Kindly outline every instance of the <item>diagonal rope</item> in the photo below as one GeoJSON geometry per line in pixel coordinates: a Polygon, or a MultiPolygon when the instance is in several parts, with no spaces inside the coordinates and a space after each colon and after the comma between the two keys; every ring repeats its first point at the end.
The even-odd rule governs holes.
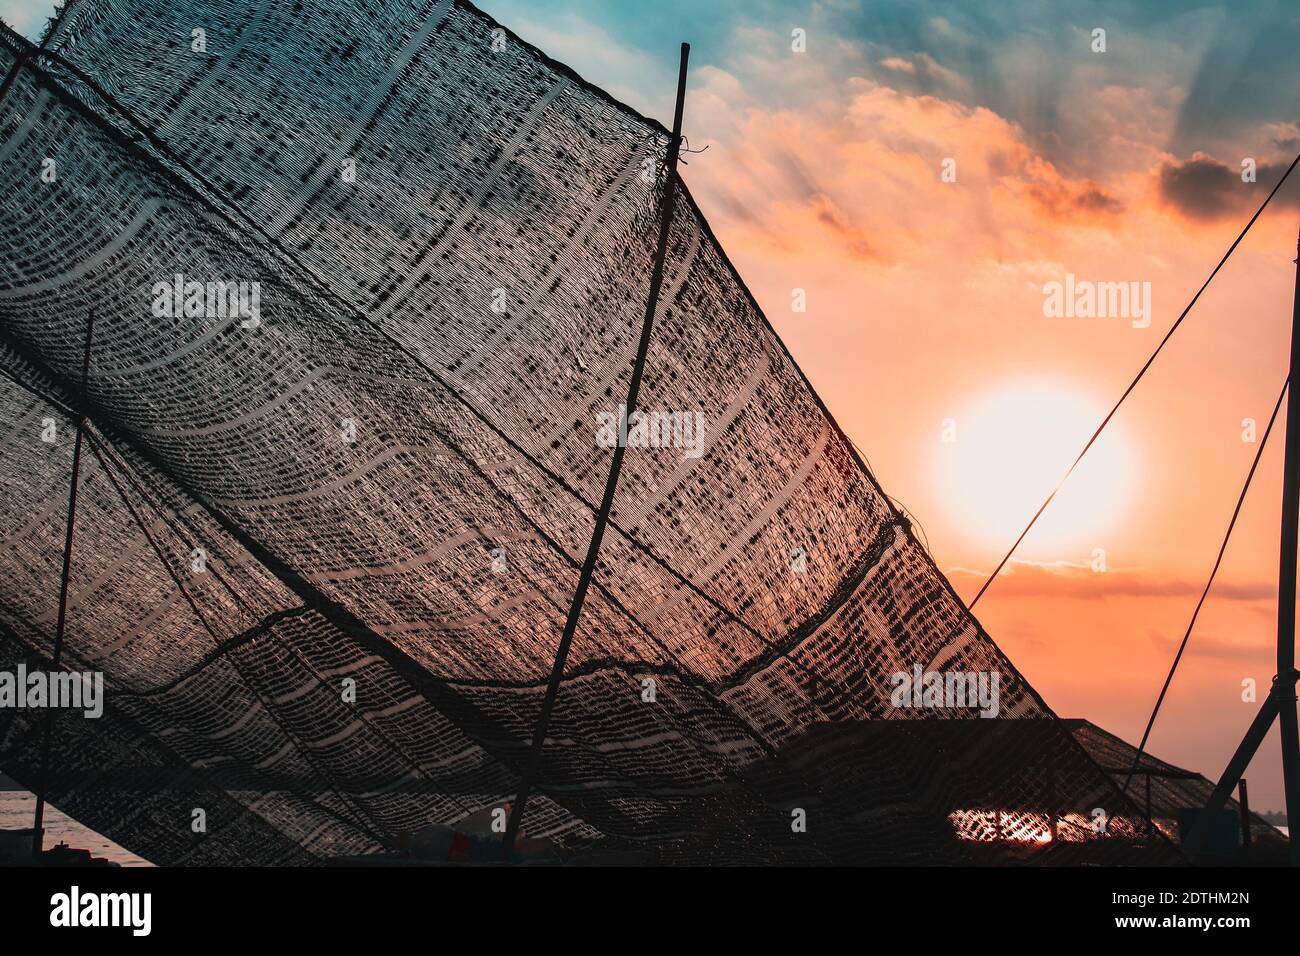
{"type": "Polygon", "coordinates": [[[1290,382],[1289,377],[1282,388],[1247,475],[1208,579],[1193,612],[1168,674],[1165,679],[1121,790],[1126,793],[1143,755],[1152,729],[1187,645],[1201,609],[1207,598],[1223,559],[1232,533],[1241,511],[1249,488],[1280,410],[1290,382]]]}
{"type": "MultiPolygon", "coordinates": [[[[379,845],[387,848],[392,841],[383,836],[371,810],[367,810],[354,795],[344,791],[330,774],[322,769],[308,744],[290,727],[265,694],[248,675],[236,656],[232,654],[228,658],[231,665],[272,722],[294,746],[308,765],[355,816],[350,817],[320,801],[308,801],[305,796],[294,794],[305,802],[312,802],[345,825],[359,829],[379,845]]],[[[217,651],[223,650],[223,641],[175,569],[147,524],[114,474],[108,459],[95,438],[90,436],[89,445],[102,471],[108,479],[135,525],[143,535],[157,560],[203,629],[210,636],[217,651]]],[[[260,816],[250,806],[246,806],[249,812],[260,816]]]]}
{"type": "Polygon", "coordinates": [[[1127,398],[1131,394],[1207,288],[1231,256],[1300,161],[1298,153],[1272,190],[1228,249],[1205,281],[1166,333],[1162,340],[1097,428],[1067,471],[1032,517],[1028,524],[986,580],[968,606],[971,611],[1000,573],[1029,532],[1085,456],[1127,398]]]}

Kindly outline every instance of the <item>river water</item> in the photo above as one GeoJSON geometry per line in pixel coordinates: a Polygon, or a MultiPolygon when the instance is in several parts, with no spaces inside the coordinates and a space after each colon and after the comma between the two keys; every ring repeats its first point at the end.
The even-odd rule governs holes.
{"type": "MultiPolygon", "coordinates": [[[[93,856],[106,858],[125,866],[152,866],[148,862],[63,814],[47,803],[44,816],[45,836],[45,847],[50,847],[62,841],[75,848],[90,850],[93,856]]],[[[0,829],[24,829],[32,826],[36,798],[29,791],[0,791],[0,829]]]]}

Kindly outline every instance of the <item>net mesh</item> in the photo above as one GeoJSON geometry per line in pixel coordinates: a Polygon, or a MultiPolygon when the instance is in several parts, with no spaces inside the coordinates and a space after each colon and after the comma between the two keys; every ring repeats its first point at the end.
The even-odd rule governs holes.
{"type": "MultiPolygon", "coordinates": [[[[1093,758],[1121,787],[1132,770],[1129,792],[1144,815],[1172,841],[1181,841],[1180,827],[1187,827],[1192,820],[1179,816],[1206,807],[1215,784],[1201,775],[1175,766],[1143,752],[1135,769],[1136,748],[1120,738],[1085,720],[1063,720],[1065,724],[1093,758]]],[[[1249,814],[1252,844],[1283,855],[1286,851],[1287,837],[1257,813],[1249,814]]],[[[1225,812],[1240,821],[1241,805],[1230,797],[1225,803],[1225,812]]]]}
{"type": "MultiPolygon", "coordinates": [[[[0,607],[5,665],[51,656],[73,434],[80,412],[88,415],[64,666],[104,672],[108,705],[101,720],[59,719],[49,793],[54,805],[157,864],[303,862],[392,850],[405,834],[504,804],[515,792],[610,463],[596,422],[618,411],[642,326],[668,135],[462,2],[261,3],[73,0],[48,39],[51,52],[14,70],[25,44],[5,34],[0,69],[15,76],[0,117],[0,400],[13,427],[4,432],[0,607]],[[258,283],[256,309],[223,305],[240,283],[258,283]],[[77,386],[90,311],[96,323],[85,394],[77,386]]],[[[835,425],[733,269],[684,185],[679,196],[640,405],[667,425],[627,455],[609,529],[557,701],[524,830],[570,851],[620,850],[663,862],[831,862],[1174,858],[981,630],[835,425]],[[891,675],[914,670],[1000,674],[999,718],[893,706],[891,675]],[[992,841],[973,822],[981,812],[998,820],[992,841]]],[[[34,779],[40,726],[21,711],[0,711],[0,768],[25,783],[34,779]]]]}

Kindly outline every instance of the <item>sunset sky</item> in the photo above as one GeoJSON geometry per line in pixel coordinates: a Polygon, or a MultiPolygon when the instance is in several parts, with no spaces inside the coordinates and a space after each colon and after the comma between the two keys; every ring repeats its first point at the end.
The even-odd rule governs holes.
{"type": "MultiPolygon", "coordinates": [[[[679,41],[693,43],[685,128],[693,151],[682,174],[774,325],[887,490],[913,514],[941,567],[969,599],[1300,148],[1300,7],[1292,2],[1098,2],[695,0],[637,4],[605,0],[480,0],[479,6],[530,41],[647,115],[670,120],[679,41]],[[1044,315],[1044,284],[1080,281],[1150,283],[1152,309],[1144,329],[1128,318],[1054,318],[1044,315]],[[807,312],[790,308],[796,287],[807,292],[807,312]],[[1255,160],[1257,183],[1242,182],[1244,159],[1255,160]],[[806,34],[806,53],[791,50],[795,29],[806,34]],[[1105,29],[1106,52],[1093,52],[1096,28],[1105,29]],[[956,182],[941,174],[955,159],[956,182]]],[[[1300,173],[1262,218],[1018,554],[1019,561],[983,597],[975,613],[1059,715],[1088,718],[1136,743],[1211,564],[1257,444],[1243,440],[1243,419],[1255,419],[1261,435],[1285,377],[1300,196],[1300,173]],[[1104,551],[1105,573],[1091,569],[1098,549],[1104,551]]],[[[1259,705],[1242,701],[1242,680],[1253,677],[1263,696],[1272,676],[1282,438],[1280,418],[1221,572],[1154,733],[1151,748],[1157,756],[1216,777],[1259,705]]],[[[1247,773],[1256,810],[1282,804],[1276,732],[1247,773]]],[[[0,0],[0,17],[34,37],[49,9],[36,0],[0,0]]]]}

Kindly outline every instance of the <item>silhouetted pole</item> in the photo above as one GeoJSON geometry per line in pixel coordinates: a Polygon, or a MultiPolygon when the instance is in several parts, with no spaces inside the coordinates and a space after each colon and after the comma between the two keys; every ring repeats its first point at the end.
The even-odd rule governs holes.
{"type": "Polygon", "coordinates": [[[1149,830],[1153,823],[1152,812],[1152,785],[1150,772],[1146,773],[1145,790],[1145,810],[1146,820],[1149,830]]]}
{"type": "Polygon", "coordinates": [[[1283,487],[1277,622],[1277,672],[1267,697],[1216,786],[1183,847],[1189,857],[1199,854],[1213,819],[1218,816],[1276,717],[1279,721],[1291,866],[1300,866],[1300,844],[1293,829],[1300,818],[1300,735],[1297,731],[1295,649],[1295,613],[1298,535],[1300,531],[1300,390],[1297,385],[1300,368],[1300,238],[1298,234],[1290,355],[1290,383],[1287,393],[1287,419],[1283,487]]]}
{"type": "MultiPolygon", "coordinates": [[[[77,419],[72,464],[56,629],[50,673],[60,669],[66,622],[66,615],[82,446],[86,417],[84,413],[77,419]]],[[[33,857],[38,859],[43,849],[43,822],[48,769],[54,720],[56,711],[52,701],[47,700],[47,712],[45,716],[38,772],[34,818],[33,857]]],[[[95,316],[93,308],[89,316],[85,340],[80,385],[83,410],[87,383],[95,316]]]]}
{"type": "MultiPolygon", "coordinates": [[[[1279,580],[1277,650],[1277,673],[1273,690],[1278,698],[1280,734],[1287,814],[1289,827],[1300,819],[1300,734],[1297,727],[1295,651],[1295,612],[1298,534],[1300,530],[1300,389],[1297,385],[1300,371],[1300,236],[1298,236],[1290,357],[1291,386],[1288,395],[1279,580]]],[[[1300,865],[1300,845],[1291,829],[1290,857],[1292,866],[1300,865]]]]}
{"type": "Polygon", "coordinates": [[[503,843],[503,860],[510,860],[539,765],[545,740],[568,654],[592,578],[604,533],[607,526],[626,448],[621,436],[628,434],[628,420],[635,411],[662,282],[670,228],[676,200],[677,171],[690,45],[681,43],[679,74],[672,132],[667,151],[667,166],[657,248],[642,331],[625,402],[620,418],[619,432],[601,505],[597,513],[587,555],[582,568],[545,693],[517,797],[511,808],[503,843]]]}
{"type": "Polygon", "coordinates": [[[1252,840],[1247,783],[1245,777],[1239,781],[1238,790],[1238,798],[1241,821],[1242,843],[1244,848],[1250,848],[1252,840]]]}
{"type": "Polygon", "coordinates": [[[1209,821],[1221,812],[1237,781],[1241,778],[1278,712],[1278,698],[1275,685],[1266,696],[1245,736],[1229,762],[1207,802],[1201,815],[1197,820],[1183,845],[1184,852],[1190,857],[1196,857],[1209,833],[1209,821]]]}

